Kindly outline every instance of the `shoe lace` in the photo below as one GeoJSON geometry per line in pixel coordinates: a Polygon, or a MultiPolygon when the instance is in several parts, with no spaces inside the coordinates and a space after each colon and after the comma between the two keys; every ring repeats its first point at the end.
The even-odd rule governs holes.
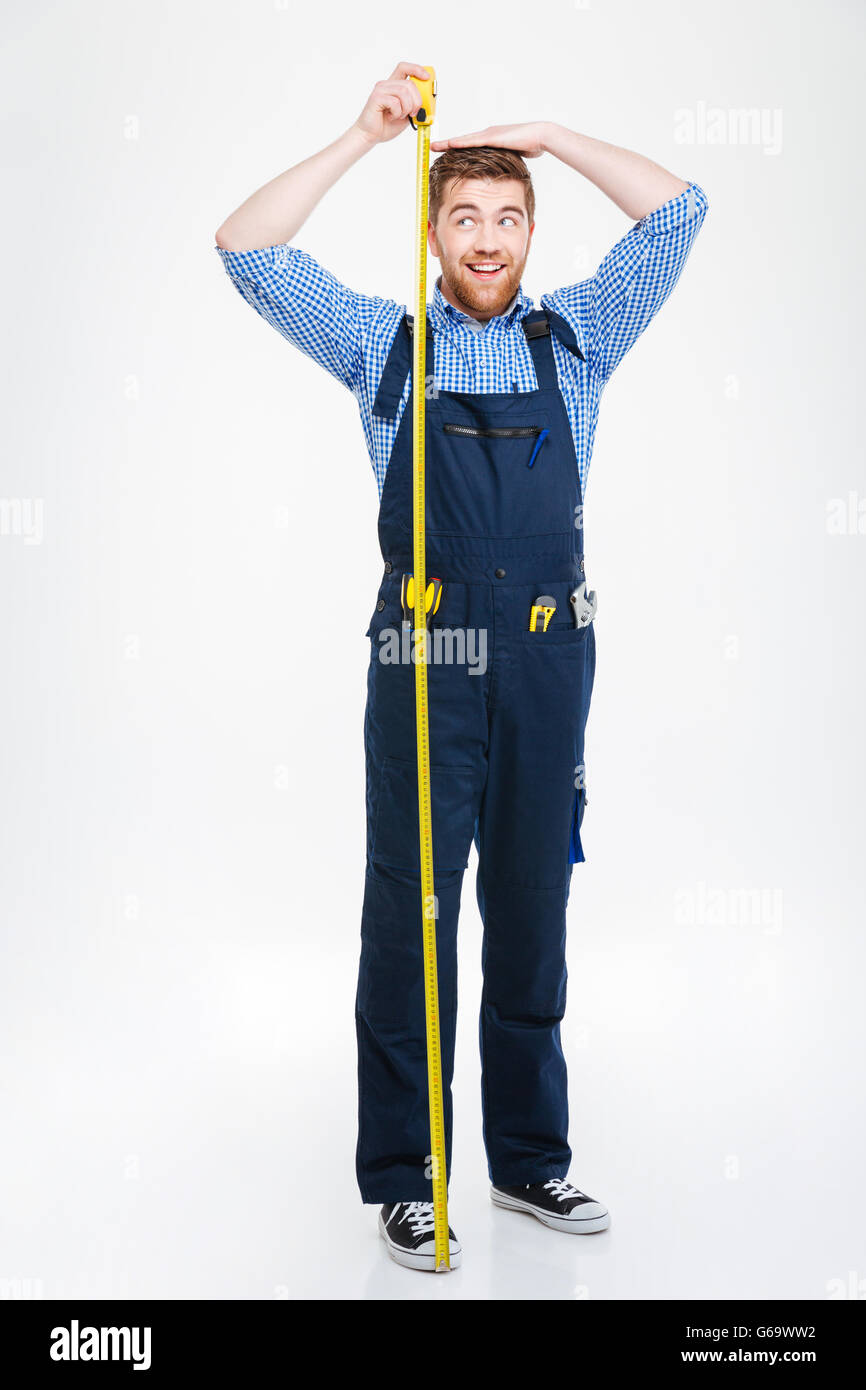
{"type": "Polygon", "coordinates": [[[582,1197],[587,1196],[583,1192],[564,1180],[549,1180],[543,1184],[545,1189],[550,1189],[552,1194],[556,1196],[556,1201],[561,1201],[565,1199],[577,1196],[582,1197]]]}
{"type": "Polygon", "coordinates": [[[434,1202],[412,1202],[405,1204],[404,1210],[399,1219],[398,1224],[407,1221],[415,1236],[435,1230],[434,1202]]]}

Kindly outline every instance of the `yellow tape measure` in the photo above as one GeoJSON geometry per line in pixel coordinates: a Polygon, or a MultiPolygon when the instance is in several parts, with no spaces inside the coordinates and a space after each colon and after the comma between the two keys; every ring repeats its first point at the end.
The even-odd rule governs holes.
{"type": "Polygon", "coordinates": [[[435,1242],[434,1267],[437,1273],[450,1270],[447,1201],[447,1183],[439,1021],[436,927],[437,908],[434,888],[429,743],[428,737],[426,577],[425,476],[426,278],[430,131],[435,113],[436,85],[434,67],[425,65],[432,78],[427,81],[412,76],[423,100],[414,122],[417,132],[416,187],[416,295],[413,338],[413,497],[416,727],[426,1028],[435,1242]]]}

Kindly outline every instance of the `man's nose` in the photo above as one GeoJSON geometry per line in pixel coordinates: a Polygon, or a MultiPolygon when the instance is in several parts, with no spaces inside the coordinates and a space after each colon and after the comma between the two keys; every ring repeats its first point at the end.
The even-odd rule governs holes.
{"type": "Polygon", "coordinates": [[[495,227],[487,227],[485,226],[478,229],[475,246],[477,254],[488,253],[501,249],[495,227]]]}

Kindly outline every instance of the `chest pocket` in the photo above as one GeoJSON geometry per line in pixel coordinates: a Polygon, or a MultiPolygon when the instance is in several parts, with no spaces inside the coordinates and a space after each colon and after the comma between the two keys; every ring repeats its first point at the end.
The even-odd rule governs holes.
{"type": "Polygon", "coordinates": [[[502,418],[467,418],[444,405],[428,426],[428,447],[433,451],[428,470],[428,531],[432,536],[527,537],[567,533],[573,522],[572,492],[575,486],[569,475],[575,470],[573,450],[565,451],[555,438],[548,413],[542,405],[502,418]]]}

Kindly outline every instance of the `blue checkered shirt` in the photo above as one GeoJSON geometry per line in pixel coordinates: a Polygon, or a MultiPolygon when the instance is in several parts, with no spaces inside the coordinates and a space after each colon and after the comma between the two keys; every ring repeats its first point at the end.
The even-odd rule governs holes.
{"type": "MultiPolygon", "coordinates": [[[[553,344],[559,382],[573,435],[583,497],[595,435],[600,398],[607,380],[672,292],[709,207],[705,192],[693,182],[682,192],[634,224],[607,254],[592,277],[541,296],[540,304],[558,312],[572,328],[585,359],[581,361],[554,337],[553,344]]],[[[409,378],[395,420],[373,416],[372,408],[387,357],[406,306],[388,298],[362,295],[346,286],[304,250],[290,243],[239,253],[216,248],[238,292],[276,331],[332,374],[355,394],[380,496],[399,422],[411,394],[409,378]]],[[[520,287],[506,311],[482,324],[448,303],[442,294],[438,277],[429,308],[435,339],[435,389],[471,393],[529,391],[537,387],[531,352],[519,321],[536,307],[520,287]]]]}

